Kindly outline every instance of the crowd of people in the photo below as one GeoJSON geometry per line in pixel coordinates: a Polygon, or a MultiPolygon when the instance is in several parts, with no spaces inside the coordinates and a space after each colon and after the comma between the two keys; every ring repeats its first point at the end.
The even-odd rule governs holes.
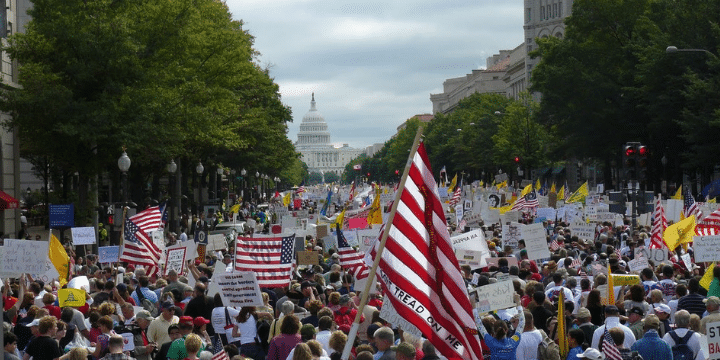
{"type": "MultiPolygon", "coordinates": [[[[198,359],[209,360],[223,350],[231,360],[340,359],[355,317],[361,311],[359,328],[351,348],[351,360],[422,360],[444,359],[429,341],[382,319],[383,292],[369,294],[369,303],[360,310],[361,289],[354,288],[354,277],[343,269],[336,248],[323,253],[321,241],[308,237],[308,248],[318,250],[323,255],[319,265],[296,268],[290,287],[262,289],[263,306],[235,308],[224,306],[221,295],[207,293],[217,261],[231,268],[233,249],[206,255],[204,261],[189,262],[185,276],[172,271],[160,277],[132,264],[97,264],[96,254],[76,258],[74,276],[87,276],[86,303],[82,307],[58,307],[58,281],[46,283],[27,275],[3,281],[4,360],[106,359],[171,360],[198,359]],[[132,351],[123,340],[131,337],[132,351]]],[[[636,257],[634,248],[645,245],[651,229],[641,226],[631,233],[629,227],[606,223],[598,224],[594,239],[580,239],[571,233],[568,224],[545,222],[548,246],[553,249],[550,259],[529,259],[522,239],[516,248],[503,246],[500,224],[483,226],[491,256],[500,258],[496,265],[477,269],[461,267],[469,290],[502,281],[513,281],[515,307],[478,314],[476,318],[486,360],[544,360],[609,359],[707,360],[707,324],[720,320],[720,268],[714,268],[712,282],[707,288],[700,284],[706,268],[701,263],[688,270],[679,256],[688,249],[677,248],[663,264],[648,260],[649,267],[636,272],[639,281],[608,289],[608,274],[632,274],[627,264],[636,257]],[[567,352],[559,347],[566,338],[567,352]]]]}

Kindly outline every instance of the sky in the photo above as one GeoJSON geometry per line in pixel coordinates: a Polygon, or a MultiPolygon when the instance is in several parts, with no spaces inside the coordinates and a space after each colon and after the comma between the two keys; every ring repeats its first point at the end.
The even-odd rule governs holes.
{"type": "Polygon", "coordinates": [[[279,86],[283,103],[291,107],[294,121],[289,124],[288,137],[295,143],[302,118],[310,108],[311,93],[315,93],[317,108],[327,122],[333,144],[346,144],[359,148],[386,141],[397,132],[397,127],[413,115],[433,112],[429,94],[441,93],[444,79],[464,76],[474,69],[485,68],[486,58],[504,49],[512,49],[523,42],[523,2],[516,0],[398,0],[377,2],[336,0],[226,0],[234,19],[243,21],[243,28],[255,37],[254,49],[260,52],[259,63],[270,68],[270,75],[279,86]]]}

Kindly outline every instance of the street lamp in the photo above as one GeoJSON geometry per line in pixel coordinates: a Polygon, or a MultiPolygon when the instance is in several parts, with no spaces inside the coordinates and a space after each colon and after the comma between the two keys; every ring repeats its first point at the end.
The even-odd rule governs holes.
{"type": "Polygon", "coordinates": [[[171,230],[177,231],[176,216],[176,208],[178,205],[178,199],[172,190],[175,188],[174,181],[175,183],[175,176],[177,169],[177,165],[172,158],[170,162],[166,167],[167,170],[170,175],[169,183],[170,203],[170,218],[171,230]]]}
{"type": "Polygon", "coordinates": [[[222,204],[221,203],[220,199],[223,197],[221,197],[222,183],[222,176],[224,172],[223,168],[222,167],[218,167],[216,171],[217,177],[215,185],[216,189],[215,193],[215,197],[218,201],[218,205],[222,204]]]}
{"type": "Polygon", "coordinates": [[[123,152],[118,161],[118,167],[121,172],[122,178],[121,177],[122,183],[122,192],[123,206],[125,206],[127,202],[127,173],[131,165],[131,161],[126,152],[123,148],[123,152]]]}
{"type": "Polygon", "coordinates": [[[246,178],[247,172],[245,168],[243,168],[240,173],[242,178],[243,183],[242,186],[241,199],[242,197],[244,203],[245,199],[244,197],[247,186],[246,178]]]}
{"type": "Polygon", "coordinates": [[[256,178],[256,182],[255,182],[258,192],[257,190],[258,199],[260,196],[260,189],[259,180],[260,174],[257,170],[255,174],[256,178]]]}
{"type": "Polygon", "coordinates": [[[198,162],[198,165],[197,165],[195,170],[198,175],[198,188],[199,210],[199,214],[203,214],[204,212],[203,200],[202,191],[202,175],[204,172],[204,167],[201,162],[198,162]]]}
{"type": "Polygon", "coordinates": [[[679,52],[703,52],[711,56],[716,59],[719,58],[715,54],[707,50],[703,49],[680,49],[675,46],[670,45],[666,49],[666,53],[671,54],[679,52]]]}

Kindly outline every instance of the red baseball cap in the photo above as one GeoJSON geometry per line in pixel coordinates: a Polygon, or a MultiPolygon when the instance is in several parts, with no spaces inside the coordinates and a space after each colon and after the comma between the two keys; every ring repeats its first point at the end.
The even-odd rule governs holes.
{"type": "Polygon", "coordinates": [[[210,323],[211,322],[203,317],[199,316],[199,317],[194,318],[193,322],[194,326],[199,327],[210,323]]]}
{"type": "Polygon", "coordinates": [[[193,326],[193,322],[194,322],[193,318],[190,316],[181,316],[179,320],[179,325],[188,325],[193,326]]]}

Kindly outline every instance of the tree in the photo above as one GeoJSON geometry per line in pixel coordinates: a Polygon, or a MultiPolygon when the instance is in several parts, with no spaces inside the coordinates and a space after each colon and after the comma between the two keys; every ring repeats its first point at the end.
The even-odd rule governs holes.
{"type": "Polygon", "coordinates": [[[319,172],[310,172],[308,176],[307,183],[309,185],[313,185],[322,183],[323,178],[323,174],[319,172]]]}
{"type": "Polygon", "coordinates": [[[340,176],[333,172],[327,172],[325,173],[324,174],[324,182],[327,183],[332,183],[337,182],[340,180],[340,176]]]}

